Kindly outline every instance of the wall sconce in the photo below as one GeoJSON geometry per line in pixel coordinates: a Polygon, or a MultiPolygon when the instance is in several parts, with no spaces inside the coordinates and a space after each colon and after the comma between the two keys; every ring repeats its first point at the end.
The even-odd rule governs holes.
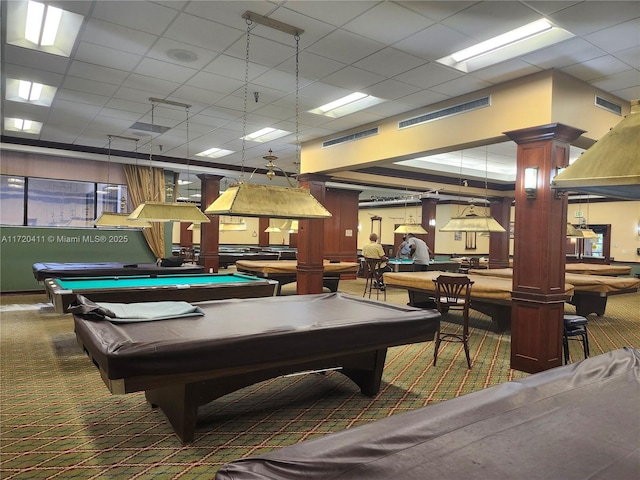
{"type": "Polygon", "coordinates": [[[429,225],[431,226],[435,226],[436,224],[436,219],[432,218],[434,219],[430,219],[429,221],[429,225]]]}
{"type": "Polygon", "coordinates": [[[538,177],[538,167],[526,167],[524,173],[524,190],[528,199],[534,199],[537,197],[538,177]]]}
{"type": "Polygon", "coordinates": [[[640,221],[638,221],[637,228],[637,235],[640,236],[640,221]]]}

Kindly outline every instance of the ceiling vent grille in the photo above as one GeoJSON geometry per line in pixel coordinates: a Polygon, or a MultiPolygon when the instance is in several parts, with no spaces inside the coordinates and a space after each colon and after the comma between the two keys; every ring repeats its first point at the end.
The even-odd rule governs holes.
{"type": "Polygon", "coordinates": [[[362,139],[368,137],[379,134],[379,127],[375,127],[370,129],[358,132],[333,139],[323,142],[323,148],[333,146],[344,143],[362,139]]]}
{"type": "Polygon", "coordinates": [[[161,134],[171,129],[171,127],[167,127],[158,125],[154,125],[147,123],[141,122],[137,122],[131,125],[130,129],[139,131],[157,133],[161,134]]]}
{"type": "Polygon", "coordinates": [[[622,106],[605,99],[597,95],[595,97],[595,105],[616,114],[620,117],[622,114],[622,106]]]}
{"type": "Polygon", "coordinates": [[[491,96],[487,96],[481,98],[428,113],[423,115],[400,121],[397,128],[401,129],[415,126],[421,124],[464,113],[474,110],[490,106],[491,104],[491,96]]]}

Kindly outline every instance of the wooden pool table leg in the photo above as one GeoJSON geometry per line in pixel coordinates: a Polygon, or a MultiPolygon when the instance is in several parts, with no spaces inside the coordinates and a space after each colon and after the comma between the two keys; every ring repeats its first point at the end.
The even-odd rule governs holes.
{"type": "Polygon", "coordinates": [[[344,362],[341,372],[359,386],[363,394],[370,397],[374,397],[380,390],[382,375],[386,357],[387,349],[382,349],[362,354],[356,361],[344,362]]]}
{"type": "Polygon", "coordinates": [[[183,444],[193,441],[195,432],[195,428],[198,406],[199,386],[196,382],[191,384],[179,384],[171,385],[157,389],[145,391],[145,395],[148,402],[154,407],[158,407],[163,411],[173,428],[175,432],[183,444]]]}
{"type": "Polygon", "coordinates": [[[576,314],[582,316],[586,316],[592,313],[596,313],[597,316],[601,316],[605,314],[607,300],[607,296],[602,296],[587,294],[583,294],[575,292],[571,302],[576,308],[576,314]]]}

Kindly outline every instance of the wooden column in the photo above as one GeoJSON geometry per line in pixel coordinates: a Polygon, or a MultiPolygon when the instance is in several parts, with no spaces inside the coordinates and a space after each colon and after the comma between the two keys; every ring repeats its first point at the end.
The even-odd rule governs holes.
{"type": "MultiPolygon", "coordinates": [[[[324,219],[299,219],[299,227],[297,237],[297,294],[312,294],[323,293],[323,281],[324,219]]],[[[310,174],[303,174],[298,177],[300,187],[309,189],[311,194],[324,205],[326,177],[310,174]]]]}
{"type": "Polygon", "coordinates": [[[259,217],[258,238],[258,246],[262,247],[266,247],[270,245],[270,236],[269,232],[264,232],[269,226],[270,219],[266,217],[259,217]]]}
{"type": "MultiPolygon", "coordinates": [[[[214,216],[208,215],[211,221],[210,223],[201,223],[201,232],[200,251],[198,263],[205,267],[205,272],[213,271],[218,273],[219,267],[219,216],[214,216]]],[[[221,176],[206,174],[198,174],[197,176],[201,181],[201,209],[204,210],[219,197],[220,185],[220,181],[225,177],[221,176]]]]}
{"type": "Polygon", "coordinates": [[[504,133],[518,144],[517,157],[513,289],[512,294],[511,341],[511,368],[531,373],[542,371],[562,364],[562,337],[565,294],[565,248],[567,201],[565,196],[557,197],[550,183],[558,168],[568,166],[570,143],[585,132],[558,123],[504,133]],[[538,167],[538,185],[536,198],[527,198],[524,188],[524,172],[527,167],[538,167]]]}
{"type": "Polygon", "coordinates": [[[422,218],[421,223],[422,227],[429,233],[425,240],[432,256],[435,255],[435,244],[436,228],[435,224],[437,199],[431,198],[422,198],[421,201],[422,206],[421,217],[422,218]]]}
{"type": "Polygon", "coordinates": [[[509,197],[503,197],[502,199],[490,199],[490,213],[493,218],[505,228],[506,232],[500,233],[501,232],[490,233],[489,256],[489,268],[509,268],[509,240],[510,214],[512,199],[509,197]]]}
{"type": "Polygon", "coordinates": [[[192,230],[187,230],[190,224],[186,222],[180,222],[180,247],[192,249],[193,247],[193,234],[192,230]]]}

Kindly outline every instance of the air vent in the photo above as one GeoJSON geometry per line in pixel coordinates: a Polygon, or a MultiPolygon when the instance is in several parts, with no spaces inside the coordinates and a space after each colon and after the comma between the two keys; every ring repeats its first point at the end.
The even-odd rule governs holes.
{"type": "Polygon", "coordinates": [[[153,125],[148,123],[140,122],[135,122],[129,129],[136,130],[146,132],[150,132],[162,134],[169,130],[172,127],[168,127],[157,125],[153,125]]]}
{"type": "Polygon", "coordinates": [[[474,110],[490,106],[491,104],[491,96],[487,96],[481,98],[435,111],[423,115],[400,121],[397,128],[401,129],[410,127],[447,117],[464,113],[474,110]]]}
{"type": "Polygon", "coordinates": [[[323,148],[329,147],[348,142],[357,140],[371,136],[379,134],[379,128],[375,127],[370,129],[337,138],[333,139],[323,142],[323,148]]]}
{"type": "Polygon", "coordinates": [[[622,106],[614,103],[603,98],[597,95],[595,97],[595,105],[596,105],[617,115],[620,116],[622,115],[622,106]]]}

